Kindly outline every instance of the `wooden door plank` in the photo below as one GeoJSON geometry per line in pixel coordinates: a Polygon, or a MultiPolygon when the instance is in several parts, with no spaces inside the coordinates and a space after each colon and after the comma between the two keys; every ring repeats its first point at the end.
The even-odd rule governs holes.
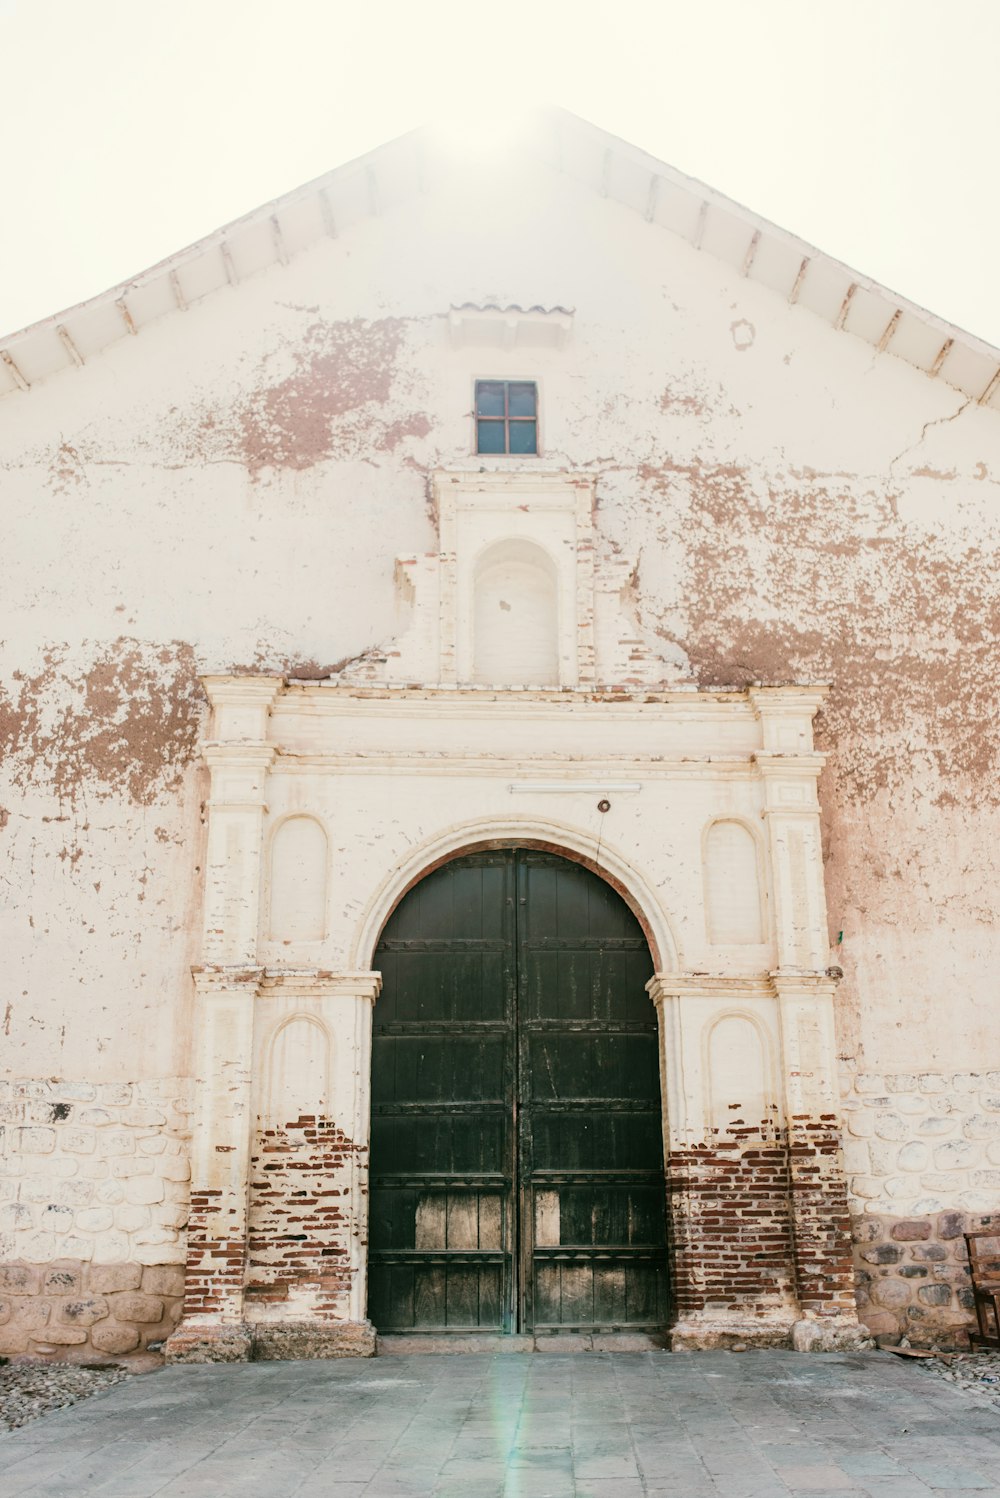
{"type": "Polygon", "coordinates": [[[389,980],[374,1015],[370,1210],[374,1231],[369,1252],[370,1307],[383,1331],[475,1326],[480,1315],[489,1329],[510,1328],[514,1278],[510,1262],[514,1216],[503,1198],[513,1190],[513,1138],[510,1114],[514,1066],[513,855],[508,849],[455,861],[433,872],[401,901],[380,938],[377,961],[389,980]],[[506,1255],[500,1264],[473,1264],[461,1259],[484,1248],[506,1255]],[[474,1178],[478,1173],[495,1182],[482,1196],[474,1178]],[[393,1260],[400,1252],[408,1253],[405,1265],[393,1260]]]}
{"type": "Polygon", "coordinates": [[[667,1312],[659,1288],[666,1271],[666,1243],[662,1223],[645,1198],[664,1198],[657,1020],[644,988],[652,970],[648,947],[633,914],[616,893],[590,872],[548,854],[519,853],[517,942],[520,1014],[522,1200],[535,1206],[522,1223],[524,1273],[530,1276],[526,1300],[534,1327],[632,1325],[661,1326],[667,1312]],[[632,1251],[636,1225],[651,1236],[641,1245],[651,1256],[641,1264],[614,1258],[614,1250],[632,1251]],[[641,1174],[640,1209],[633,1208],[633,1185],[606,1179],[615,1170],[641,1174]]]}

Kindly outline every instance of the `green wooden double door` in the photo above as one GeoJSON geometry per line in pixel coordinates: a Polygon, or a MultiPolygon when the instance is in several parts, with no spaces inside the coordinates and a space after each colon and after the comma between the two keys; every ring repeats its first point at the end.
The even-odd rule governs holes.
{"type": "Polygon", "coordinates": [[[648,947],[634,915],[608,884],[578,865],[545,853],[513,848],[492,850],[454,860],[431,873],[403,899],[386,926],[375,957],[384,979],[374,1016],[368,1316],[380,1331],[520,1331],[659,1329],[668,1321],[662,1130],[656,1017],[645,987],[652,970],[648,947]]]}

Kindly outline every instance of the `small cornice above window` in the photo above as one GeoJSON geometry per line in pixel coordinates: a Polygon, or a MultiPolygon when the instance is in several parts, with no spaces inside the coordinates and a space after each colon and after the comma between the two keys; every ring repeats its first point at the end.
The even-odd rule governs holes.
{"type": "Polygon", "coordinates": [[[574,315],[572,310],[559,306],[548,308],[537,306],[525,309],[517,305],[503,307],[493,304],[466,304],[449,308],[449,325],[452,341],[457,345],[499,348],[562,347],[570,335],[574,315]]]}

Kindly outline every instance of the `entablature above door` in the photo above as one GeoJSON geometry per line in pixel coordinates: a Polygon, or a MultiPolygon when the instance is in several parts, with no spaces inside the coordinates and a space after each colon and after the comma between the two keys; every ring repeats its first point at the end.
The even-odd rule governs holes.
{"type": "Polygon", "coordinates": [[[210,961],[362,967],[372,956],[358,937],[379,891],[462,849],[505,840],[578,855],[594,868],[616,867],[619,886],[651,890],[649,927],[673,925],[685,965],[721,972],[818,971],[829,965],[816,783],[825,758],[813,748],[812,722],[825,690],[813,685],[735,690],[610,691],[599,688],[518,692],[455,686],[412,689],[375,684],[289,682],[280,678],[208,677],[212,717],[205,754],[211,773],[205,958],[210,961]]]}

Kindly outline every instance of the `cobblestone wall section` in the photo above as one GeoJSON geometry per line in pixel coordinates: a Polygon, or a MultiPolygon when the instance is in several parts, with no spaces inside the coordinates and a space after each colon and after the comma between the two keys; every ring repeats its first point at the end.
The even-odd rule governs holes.
{"type": "Polygon", "coordinates": [[[168,1337],[180,1318],[183,1295],[184,1270],[182,1265],[102,1264],[65,1260],[46,1265],[0,1264],[0,1355],[7,1357],[22,1354],[70,1357],[100,1355],[114,1356],[142,1350],[168,1337]]]}
{"type": "Polygon", "coordinates": [[[844,1129],[843,1146],[852,1216],[859,1316],[882,1343],[895,1343],[905,1336],[913,1345],[964,1346],[974,1318],[963,1232],[1000,1227],[1000,1072],[866,1074],[846,1069],[842,1076],[844,1129]]]}
{"type": "Polygon", "coordinates": [[[868,1214],[854,1221],[858,1314],[881,1345],[897,1345],[904,1337],[915,1347],[966,1348],[968,1331],[976,1325],[964,1233],[978,1229],[995,1230],[1000,1236],[1000,1213],[978,1215],[948,1212],[931,1217],[904,1219],[868,1214]]]}
{"type": "Polygon", "coordinates": [[[166,1336],[177,1319],[182,1293],[189,1200],[189,1084],[182,1079],[110,1084],[28,1079],[0,1082],[0,1355],[39,1351],[124,1353],[166,1336]]]}
{"type": "Polygon", "coordinates": [[[905,1218],[958,1210],[974,1215],[1000,1211],[1000,1070],[977,1073],[844,1074],[842,1108],[845,1126],[844,1157],[853,1210],[862,1213],[891,1213],[905,1218]]]}

